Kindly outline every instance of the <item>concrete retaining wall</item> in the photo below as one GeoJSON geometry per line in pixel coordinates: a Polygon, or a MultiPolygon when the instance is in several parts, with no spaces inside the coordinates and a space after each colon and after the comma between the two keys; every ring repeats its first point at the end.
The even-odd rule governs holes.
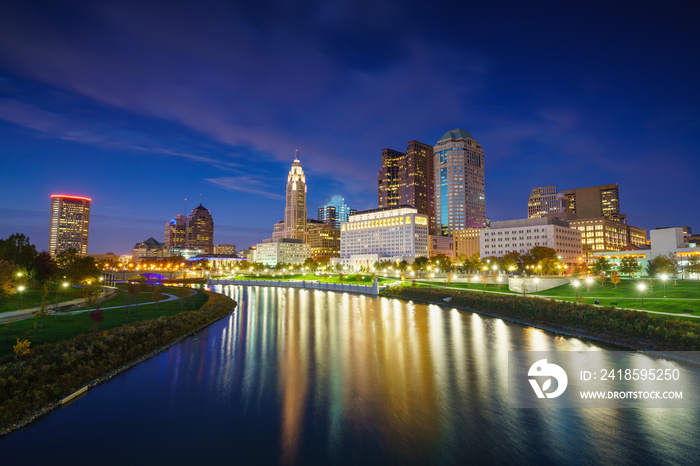
{"type": "Polygon", "coordinates": [[[232,285],[261,286],[291,288],[296,288],[345,292],[375,296],[386,287],[379,287],[376,279],[373,285],[345,284],[346,283],[329,283],[314,281],[293,281],[271,280],[244,280],[222,279],[208,279],[206,284],[213,285],[232,285]]]}
{"type": "Polygon", "coordinates": [[[510,277],[508,282],[510,291],[522,293],[524,292],[531,293],[542,291],[570,283],[570,278],[553,278],[531,277],[526,278],[518,277],[510,277]],[[523,290],[523,285],[525,286],[525,290],[523,290]]]}

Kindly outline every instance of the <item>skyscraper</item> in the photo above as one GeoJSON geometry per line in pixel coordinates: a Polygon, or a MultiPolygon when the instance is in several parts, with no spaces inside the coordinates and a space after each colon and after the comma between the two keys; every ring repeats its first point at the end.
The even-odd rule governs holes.
{"type": "Polygon", "coordinates": [[[284,233],[284,237],[294,239],[306,240],[306,229],[307,209],[306,200],[307,188],[305,182],[305,175],[298,157],[298,151],[296,151],[295,158],[288,175],[288,180],[286,190],[286,202],[284,224],[285,229],[284,233]]]}
{"type": "Polygon", "coordinates": [[[341,223],[347,221],[349,215],[353,215],[356,211],[355,209],[350,209],[345,202],[343,196],[336,195],[327,199],[325,203],[318,207],[318,220],[330,224],[339,229],[341,223]]]}
{"type": "Polygon", "coordinates": [[[619,188],[617,184],[609,184],[563,191],[565,198],[565,210],[571,214],[571,218],[576,219],[605,218],[626,223],[626,215],[620,213],[619,188]]]}
{"type": "Polygon", "coordinates": [[[202,249],[205,254],[213,254],[214,250],[213,240],[214,226],[213,219],[209,211],[201,204],[192,211],[187,222],[187,247],[194,249],[202,249]]]}
{"type": "Polygon", "coordinates": [[[51,195],[50,225],[48,247],[49,253],[53,256],[70,248],[75,248],[81,256],[87,254],[89,223],[91,199],[86,197],[65,195],[51,195]]]}
{"type": "Polygon", "coordinates": [[[434,196],[433,147],[418,141],[413,140],[408,143],[406,153],[388,149],[382,150],[382,167],[378,175],[378,207],[383,208],[404,205],[409,205],[417,209],[418,213],[428,215],[431,232],[435,219],[434,196]]]}
{"type": "Polygon", "coordinates": [[[449,234],[454,231],[470,228],[482,228],[486,225],[485,206],[485,186],[484,155],[483,150],[471,134],[461,128],[457,128],[444,134],[434,148],[435,203],[436,221],[435,234],[449,234]]]}
{"type": "Polygon", "coordinates": [[[557,196],[556,186],[546,186],[544,187],[537,187],[533,188],[528,201],[528,218],[535,218],[544,216],[551,213],[558,213],[560,210],[560,201],[557,196]]]}
{"type": "Polygon", "coordinates": [[[183,248],[187,246],[187,225],[188,219],[186,216],[178,214],[168,222],[167,222],[165,226],[164,243],[168,249],[175,248],[183,248]]]}

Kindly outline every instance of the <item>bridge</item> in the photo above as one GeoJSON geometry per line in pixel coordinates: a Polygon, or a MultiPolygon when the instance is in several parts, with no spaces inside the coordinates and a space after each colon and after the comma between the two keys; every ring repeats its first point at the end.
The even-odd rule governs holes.
{"type": "Polygon", "coordinates": [[[105,283],[124,282],[133,279],[138,279],[143,276],[146,280],[152,281],[192,278],[200,278],[205,276],[202,271],[193,271],[189,270],[175,271],[156,271],[140,270],[118,271],[106,270],[101,273],[105,283]]]}

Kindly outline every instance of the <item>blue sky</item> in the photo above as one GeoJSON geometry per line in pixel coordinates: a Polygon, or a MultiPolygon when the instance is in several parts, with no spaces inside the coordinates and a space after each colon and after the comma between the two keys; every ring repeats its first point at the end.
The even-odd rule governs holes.
{"type": "Polygon", "coordinates": [[[376,208],[376,179],[383,147],[403,150],[411,138],[434,144],[444,132],[459,126],[471,132],[485,150],[487,213],[494,221],[524,217],[531,187],[555,184],[560,190],[609,183],[620,184],[621,208],[631,224],[650,229],[670,225],[689,225],[700,231],[700,214],[695,193],[700,172],[700,92],[699,37],[688,2],[656,4],[614,2],[567,5],[563,2],[271,2],[205,1],[195,2],[138,1],[46,2],[4,1],[0,27],[0,238],[20,230],[41,249],[46,249],[50,193],[80,194],[93,198],[89,253],[129,253],[134,244],[151,236],[162,241],[165,221],[199,203],[200,194],[215,220],[215,241],[246,247],[270,236],[272,225],[283,217],[284,183],[296,148],[307,174],[309,215],[315,218],[315,207],[333,194],[342,194],[354,209],[376,208]]]}

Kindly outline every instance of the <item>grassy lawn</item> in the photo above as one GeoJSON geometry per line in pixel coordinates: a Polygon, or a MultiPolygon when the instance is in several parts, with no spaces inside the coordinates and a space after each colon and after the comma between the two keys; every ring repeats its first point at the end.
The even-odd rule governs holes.
{"type": "MultiPolygon", "coordinates": [[[[41,301],[41,287],[37,285],[33,291],[25,284],[25,290],[20,294],[19,292],[11,296],[0,300],[0,312],[4,312],[35,307],[40,305],[41,301]]],[[[70,287],[64,289],[60,284],[48,284],[49,292],[47,299],[50,306],[58,302],[62,302],[83,297],[81,289],[70,287]]]]}
{"type": "MultiPolygon", "coordinates": [[[[34,319],[28,319],[11,323],[9,327],[0,324],[0,356],[12,353],[16,337],[22,339],[27,337],[32,342],[31,347],[68,338],[91,331],[93,324],[87,313],[73,315],[59,314],[55,316],[51,315],[45,318],[43,328],[34,331],[34,319]]],[[[98,330],[104,330],[122,325],[131,322],[153,319],[162,316],[172,315],[180,312],[180,304],[178,299],[172,301],[159,303],[156,310],[156,304],[131,307],[129,316],[126,308],[104,310],[104,320],[98,326],[98,330]]],[[[183,309],[187,310],[197,309],[205,303],[208,297],[199,290],[196,295],[188,298],[183,309]]],[[[100,305],[107,308],[109,302],[115,306],[124,305],[126,293],[122,291],[119,296],[100,305]]],[[[152,301],[150,291],[142,293],[139,302],[145,302],[152,301]]],[[[181,289],[166,288],[165,293],[175,294],[181,289]]]]}
{"type": "MultiPolygon", "coordinates": [[[[656,281],[652,291],[647,280],[623,280],[616,288],[611,283],[607,282],[603,285],[596,281],[590,286],[590,295],[586,286],[582,285],[578,290],[578,294],[585,303],[593,305],[597,299],[601,306],[612,306],[635,309],[642,309],[642,301],[637,286],[640,282],[645,284],[643,309],[647,310],[674,313],[681,315],[700,315],[700,285],[695,281],[678,281],[676,285],[671,279],[666,283],[666,298],[664,298],[664,288],[662,282],[656,281]],[[694,312],[682,312],[689,309],[694,312]]],[[[543,291],[527,293],[537,296],[575,302],[577,294],[573,286],[569,284],[543,291]]],[[[484,285],[475,283],[456,283],[432,282],[416,280],[417,287],[431,287],[435,288],[447,287],[479,292],[484,290],[484,285]]],[[[518,294],[509,290],[507,284],[499,285],[486,284],[485,291],[518,294]]],[[[403,285],[410,286],[411,281],[407,280],[403,285]]]]}

